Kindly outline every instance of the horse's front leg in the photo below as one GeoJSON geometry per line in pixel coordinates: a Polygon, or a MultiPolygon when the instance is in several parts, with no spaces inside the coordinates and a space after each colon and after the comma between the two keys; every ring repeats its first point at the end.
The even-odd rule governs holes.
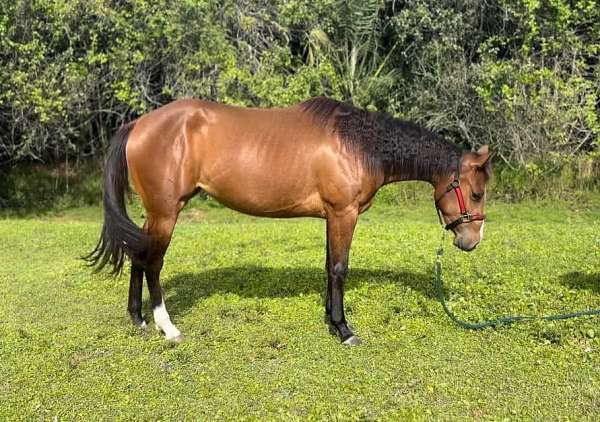
{"type": "Polygon", "coordinates": [[[326,301],[326,314],[328,314],[330,326],[339,336],[343,344],[348,345],[356,345],[361,343],[360,339],[352,333],[345,318],[343,301],[345,280],[348,272],[349,252],[358,215],[357,209],[347,209],[342,212],[330,212],[327,216],[327,239],[328,257],[327,261],[328,273],[328,293],[326,301]]]}
{"type": "Polygon", "coordinates": [[[330,324],[331,318],[331,295],[332,277],[330,276],[329,265],[329,237],[326,229],[326,241],[325,250],[326,258],[325,263],[326,279],[327,283],[326,287],[325,308],[325,322],[330,324]]]}

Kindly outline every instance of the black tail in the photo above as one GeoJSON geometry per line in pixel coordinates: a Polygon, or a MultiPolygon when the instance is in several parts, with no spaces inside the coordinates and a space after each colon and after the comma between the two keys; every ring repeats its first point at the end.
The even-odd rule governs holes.
{"type": "Polygon", "coordinates": [[[98,244],[92,252],[84,258],[91,266],[95,267],[95,271],[100,271],[109,263],[112,267],[112,273],[116,275],[120,273],[124,264],[125,256],[129,257],[133,262],[142,263],[150,241],[149,236],[131,221],[127,214],[125,204],[127,191],[129,187],[128,178],[128,170],[126,156],[126,147],[129,134],[134,125],[133,121],[121,127],[112,139],[105,165],[103,180],[103,191],[104,223],[98,244]]]}

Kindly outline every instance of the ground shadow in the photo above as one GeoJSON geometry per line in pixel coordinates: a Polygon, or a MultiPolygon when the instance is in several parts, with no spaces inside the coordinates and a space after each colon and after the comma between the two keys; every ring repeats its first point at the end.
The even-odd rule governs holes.
{"type": "MultiPolygon", "coordinates": [[[[251,266],[218,268],[194,273],[181,273],[165,280],[164,286],[168,294],[168,307],[171,314],[176,315],[184,314],[199,301],[216,293],[231,293],[244,297],[274,298],[279,297],[295,297],[302,294],[317,293],[324,295],[326,283],[324,269],[314,267],[296,268],[278,268],[251,266]]],[[[350,290],[366,283],[379,284],[400,283],[430,298],[435,297],[434,289],[431,274],[406,271],[376,270],[356,268],[350,270],[345,289],[350,290]]]]}
{"type": "Polygon", "coordinates": [[[600,274],[597,273],[593,274],[588,274],[576,271],[564,274],[560,278],[563,285],[572,289],[584,289],[592,291],[596,293],[600,293],[600,274]]]}

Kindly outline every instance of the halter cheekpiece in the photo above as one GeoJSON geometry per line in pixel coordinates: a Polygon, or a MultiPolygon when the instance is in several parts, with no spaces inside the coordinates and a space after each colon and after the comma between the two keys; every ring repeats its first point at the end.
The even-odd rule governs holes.
{"type": "Polygon", "coordinates": [[[455,178],[447,187],[445,192],[440,197],[435,200],[435,205],[439,220],[441,225],[444,225],[442,217],[443,213],[438,205],[439,201],[449,192],[454,191],[457,199],[460,211],[460,216],[456,219],[444,226],[445,230],[452,230],[462,224],[477,221],[481,221],[485,220],[485,215],[481,214],[468,212],[465,206],[463,194],[460,185],[460,172],[461,160],[459,160],[456,173],[455,174],[455,178]]]}

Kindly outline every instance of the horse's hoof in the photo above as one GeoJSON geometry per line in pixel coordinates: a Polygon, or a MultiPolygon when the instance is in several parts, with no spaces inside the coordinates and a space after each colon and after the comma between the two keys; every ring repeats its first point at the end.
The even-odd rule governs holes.
{"type": "Polygon", "coordinates": [[[135,316],[131,316],[131,321],[133,325],[142,329],[147,329],[148,325],[146,321],[143,317],[135,316]]]}
{"type": "Polygon", "coordinates": [[[175,337],[166,340],[179,344],[182,343],[184,340],[184,336],[181,334],[180,334],[175,337]]]}
{"type": "Polygon", "coordinates": [[[352,336],[343,341],[342,344],[348,346],[356,346],[361,344],[363,342],[357,336],[353,335],[352,336]]]}

